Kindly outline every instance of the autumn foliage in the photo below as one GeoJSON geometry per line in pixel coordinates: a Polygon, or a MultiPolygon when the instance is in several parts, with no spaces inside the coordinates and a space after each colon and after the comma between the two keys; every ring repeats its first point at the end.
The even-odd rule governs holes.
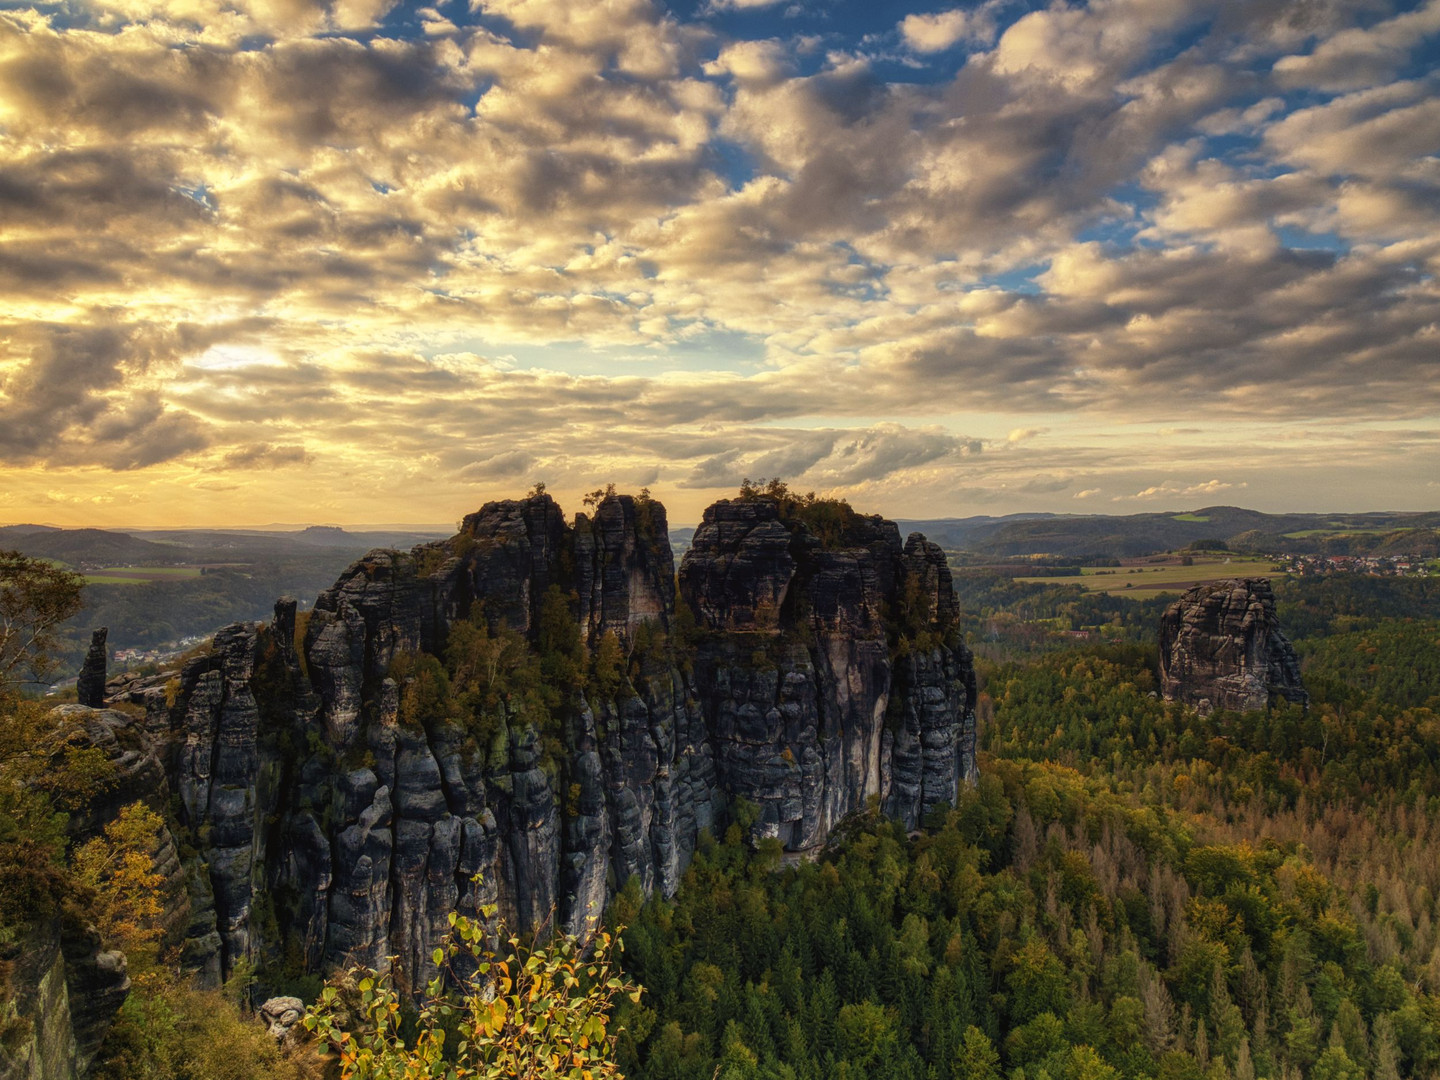
{"type": "Polygon", "coordinates": [[[482,921],[451,913],[452,938],[434,954],[442,973],[429,984],[412,1039],[403,1037],[406,1000],[392,974],[355,969],[330,982],[303,1023],[321,1039],[320,1050],[337,1056],[342,1080],[562,1080],[605,1080],[622,1076],[613,1058],[615,1036],[610,1027],[613,1005],[623,995],[634,1004],[640,1002],[641,988],[619,975],[615,953],[622,947],[617,935],[599,931],[588,944],[566,934],[527,946],[512,935],[499,953],[489,948],[487,925],[497,914],[493,905],[481,909],[482,921]]]}

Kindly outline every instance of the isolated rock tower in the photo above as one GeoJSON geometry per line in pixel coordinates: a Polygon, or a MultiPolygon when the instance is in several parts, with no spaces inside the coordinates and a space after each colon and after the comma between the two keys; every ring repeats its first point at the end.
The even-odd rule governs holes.
{"type": "Polygon", "coordinates": [[[1276,697],[1306,705],[1310,698],[1301,681],[1299,661],[1291,644],[1279,628],[1272,587],[1266,578],[1244,578],[1194,586],[1164,612],[1160,629],[1160,672],[1163,698],[1187,703],[1205,712],[1215,709],[1246,711],[1267,708],[1276,697]]]}
{"type": "Polygon", "coordinates": [[[108,627],[102,627],[92,631],[92,639],[83,665],[77,679],[78,703],[93,708],[103,708],[107,675],[107,657],[106,644],[108,633],[108,627]]]}

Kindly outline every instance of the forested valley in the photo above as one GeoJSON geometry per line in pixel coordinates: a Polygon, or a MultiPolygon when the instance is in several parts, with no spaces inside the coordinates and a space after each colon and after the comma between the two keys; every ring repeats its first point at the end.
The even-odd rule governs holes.
{"type": "MultiPolygon", "coordinates": [[[[956,581],[980,679],[980,779],[910,832],[873,810],[850,821],[812,862],[782,853],[778,841],[751,841],[754,807],[738,802],[720,834],[704,836],[674,899],[643,899],[638,881],[623,883],[605,918],[624,944],[617,976],[644,988],[637,1002],[621,994],[605,1038],[617,1040],[603,1073],[647,1080],[854,1078],[1069,1080],[1292,1077],[1355,1080],[1440,1076],[1440,593],[1429,580],[1330,578],[1284,582],[1277,591],[1281,616],[1303,661],[1311,705],[1203,715],[1157,695],[1155,629],[1165,598],[1138,601],[972,574],[956,581]]],[[[192,990],[166,958],[152,847],[160,819],[138,804],[82,845],[62,810],[91,804],[105,764],[90,750],[26,753],[49,729],[40,707],[11,693],[0,754],[0,869],[7,883],[0,909],[0,962],[40,914],[93,923],[107,946],[124,947],[134,986],[97,1058],[93,1076],[178,1080],[327,1075],[314,1041],[281,1051],[250,1014],[256,971],[240,970],[222,992],[192,990]]],[[[545,664],[570,657],[576,679],[602,677],[621,657],[586,657],[570,642],[518,664],[515,679],[555,681],[545,664]]],[[[372,983],[363,992],[395,1014],[394,1034],[414,1047],[419,1016],[409,998],[372,983]]],[[[413,694],[449,684],[437,660],[413,684],[413,694]]],[[[314,1004],[322,984],[309,976],[290,987],[314,1004]]],[[[23,1036],[19,1022],[0,1015],[0,1038],[23,1036]]],[[[456,1024],[431,1014],[434,1031],[456,1024]]]]}
{"type": "Polygon", "coordinates": [[[622,894],[611,919],[626,924],[626,966],[648,995],[622,1014],[621,1064],[635,1077],[832,1077],[1094,1080],[1106,1078],[1429,1077],[1440,1071],[1440,911],[1440,595],[1428,582],[1350,577],[1287,583],[1279,592],[1282,621],[1295,628],[1313,704],[1206,716],[1156,697],[1153,627],[1163,602],[1087,597],[1067,587],[956,581],[982,663],[980,783],[913,835],[872,814],[817,862],[782,866],[778,849],[745,845],[741,820],[697,855],[674,902],[622,894]],[[1078,643],[1063,632],[1100,614],[1108,640],[1078,643]]]}

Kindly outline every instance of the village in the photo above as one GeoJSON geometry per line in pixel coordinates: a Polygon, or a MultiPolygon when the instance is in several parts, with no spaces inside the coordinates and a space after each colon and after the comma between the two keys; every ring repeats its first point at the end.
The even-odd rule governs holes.
{"type": "Polygon", "coordinates": [[[1389,576],[1423,577],[1440,573],[1440,561],[1413,555],[1375,555],[1277,554],[1264,556],[1272,560],[1277,568],[1298,576],[1315,576],[1338,573],[1353,573],[1389,576]]]}

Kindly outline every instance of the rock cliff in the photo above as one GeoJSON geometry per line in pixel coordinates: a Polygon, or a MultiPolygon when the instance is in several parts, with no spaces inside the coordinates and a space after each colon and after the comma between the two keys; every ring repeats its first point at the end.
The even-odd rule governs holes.
{"type": "Polygon", "coordinates": [[[707,510],[680,571],[680,592],[710,633],[697,646],[694,681],[722,787],[759,805],[761,832],[780,838],[791,851],[819,846],[838,821],[878,796],[888,812],[914,826],[927,810],[954,799],[960,779],[971,777],[974,769],[973,672],[968,653],[952,633],[957,609],[944,553],[916,534],[903,546],[895,524],[876,517],[850,516],[825,541],[798,519],[784,520],[779,502],[763,499],[720,502],[707,510]]]}
{"type": "Polygon", "coordinates": [[[753,832],[800,852],[820,847],[838,822],[873,799],[912,827],[974,775],[974,670],[955,630],[957,607],[944,554],[917,534],[902,542],[894,523],[850,513],[816,517],[815,507],[763,498],[719,503],[708,511],[677,577],[663,506],[651,499],[609,495],[569,523],[548,495],[491,503],[465,518],[456,538],[406,552],[375,550],[348,568],[306,614],[282,599],[271,624],[229,626],[167,686],[133,691],[178,808],[177,841],[188,856],[187,962],[213,983],[246,958],[265,973],[393,963],[404,985],[420,988],[434,973],[430,954],[449,932],[448,914],[495,902],[511,926],[536,927],[551,915],[577,933],[632,876],[645,892],[673,893],[703,831],[728,823],[740,798],[755,805],[753,832]]]}
{"type": "MultiPolygon", "coordinates": [[[[68,911],[15,941],[0,943],[0,970],[7,968],[8,1001],[0,1000],[0,1024],[8,1033],[0,1043],[0,1080],[66,1080],[85,1075],[130,988],[125,955],[108,947],[93,927],[79,922],[76,912],[68,911]]],[[[57,758],[68,749],[99,752],[107,763],[107,780],[71,810],[65,827],[77,844],[96,835],[125,805],[143,800],[159,811],[167,806],[169,789],[159,743],[140,721],[119,711],[72,704],[58,707],[52,714],[57,723],[53,752],[57,758]]],[[[155,868],[163,875],[162,919],[166,945],[181,945],[193,925],[190,897],[174,836],[168,827],[162,829],[152,856],[155,868]]]]}
{"type": "Polygon", "coordinates": [[[1266,708],[1277,697],[1307,705],[1309,698],[1301,680],[1299,661],[1288,639],[1280,631],[1272,588],[1267,578],[1221,580],[1192,588],[1165,610],[1160,629],[1160,666],[1162,694],[1166,700],[1186,702],[1203,710],[1220,709],[1243,711],[1266,708]]]}
{"type": "Polygon", "coordinates": [[[86,1073],[130,988],[124,954],[103,949],[93,927],[63,925],[59,918],[20,941],[0,945],[0,962],[6,966],[6,1000],[0,1000],[0,1020],[7,1036],[0,1044],[0,1080],[71,1080],[86,1073]]]}

